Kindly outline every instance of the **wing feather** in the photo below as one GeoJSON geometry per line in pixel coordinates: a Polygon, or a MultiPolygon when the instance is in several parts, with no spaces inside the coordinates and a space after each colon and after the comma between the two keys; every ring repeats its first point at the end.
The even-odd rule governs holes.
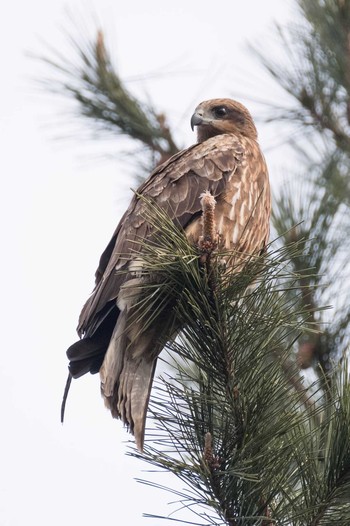
{"type": "Polygon", "coordinates": [[[222,192],[228,179],[234,173],[241,162],[244,151],[241,140],[232,134],[224,134],[195,145],[177,154],[162,165],[154,170],[148,179],[142,184],[133,198],[128,209],[122,218],[110,242],[101,257],[99,266],[96,272],[96,284],[95,289],[83,308],[79,321],[78,333],[91,335],[91,327],[97,330],[99,314],[109,302],[114,302],[125,278],[115,270],[126,268],[128,264],[141,247],[139,240],[152,236],[152,228],[146,222],[144,215],[145,203],[137,197],[141,195],[152,198],[158,205],[165,209],[170,216],[180,226],[184,228],[201,212],[200,195],[208,189],[215,197],[222,192]]]}

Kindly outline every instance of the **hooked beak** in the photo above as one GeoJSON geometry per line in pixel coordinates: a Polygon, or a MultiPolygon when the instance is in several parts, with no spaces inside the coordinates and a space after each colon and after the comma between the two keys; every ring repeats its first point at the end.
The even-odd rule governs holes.
{"type": "Polygon", "coordinates": [[[199,125],[203,124],[203,116],[196,112],[192,115],[190,122],[192,131],[194,130],[194,127],[199,125]]]}

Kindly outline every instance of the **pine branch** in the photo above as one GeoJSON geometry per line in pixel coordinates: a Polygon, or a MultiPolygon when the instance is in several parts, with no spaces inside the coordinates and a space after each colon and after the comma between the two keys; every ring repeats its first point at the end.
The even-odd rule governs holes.
{"type": "MultiPolygon", "coordinates": [[[[305,174],[300,182],[302,198],[298,201],[295,189],[283,188],[274,206],[273,223],[278,234],[285,237],[285,243],[302,239],[305,244],[305,252],[302,258],[293,262],[296,271],[307,267],[312,269],[313,276],[305,276],[300,284],[303,294],[302,300],[305,308],[308,304],[311,315],[321,304],[333,303],[337,293],[331,294],[331,287],[318,287],[322,275],[323,283],[335,281],[334,260],[340,269],[344,257],[343,270],[347,265],[345,248],[349,248],[344,233],[349,221],[342,218],[344,204],[349,207],[349,180],[349,125],[347,115],[350,93],[349,86],[349,56],[350,6],[349,2],[298,0],[302,18],[298,26],[286,31],[280,30],[281,38],[287,52],[290,65],[281,67],[262,56],[263,64],[284,89],[297,100],[298,104],[293,110],[286,110],[284,117],[301,123],[305,131],[311,125],[315,132],[321,136],[327,145],[320,154],[320,141],[314,142],[319,158],[317,164],[309,159],[305,174]]],[[[323,371],[329,371],[331,358],[342,353],[342,348],[331,344],[330,338],[322,337],[323,327],[320,319],[319,333],[300,341],[299,362],[303,368],[319,363],[323,371]]],[[[338,317],[349,319],[341,314],[345,305],[341,305],[338,312],[334,314],[334,325],[338,317]]]]}
{"type": "Polygon", "coordinates": [[[290,66],[285,67],[273,62],[259,53],[263,65],[288,94],[295,98],[299,107],[281,113],[280,117],[300,122],[304,126],[312,126],[320,132],[330,132],[337,147],[349,156],[350,152],[350,143],[348,113],[350,92],[349,75],[349,37],[350,25],[348,0],[346,2],[330,0],[323,2],[316,0],[298,0],[301,17],[299,23],[287,31],[279,30],[290,66]]]}
{"type": "MultiPolygon", "coordinates": [[[[309,267],[309,272],[304,272],[299,284],[304,308],[308,310],[311,317],[319,330],[300,339],[299,343],[298,362],[303,369],[319,363],[323,371],[330,372],[332,360],[339,359],[348,342],[348,312],[349,296],[344,289],[344,299],[335,304],[339,291],[336,285],[337,279],[344,280],[347,266],[349,245],[343,233],[348,227],[348,218],[339,200],[328,193],[320,182],[328,170],[327,166],[324,172],[319,171],[309,181],[301,180],[284,186],[273,208],[273,223],[283,242],[288,246],[291,241],[298,242],[303,250],[302,256],[290,260],[296,273],[309,267]],[[332,304],[333,308],[331,320],[328,312],[320,310],[319,305],[332,304]],[[332,333],[335,339],[330,338],[332,333]]],[[[323,381],[328,377],[320,376],[323,381]]],[[[333,174],[336,173],[333,166],[333,174]]]]}
{"type": "Polygon", "coordinates": [[[52,50],[53,58],[41,57],[41,60],[53,68],[54,78],[49,80],[44,84],[51,90],[77,102],[77,115],[85,120],[94,131],[126,136],[133,140],[135,144],[139,143],[151,156],[152,160],[150,167],[153,168],[155,164],[163,162],[179,150],[176,144],[164,113],[157,112],[155,108],[149,104],[144,104],[132,95],[114,67],[110,54],[106,47],[103,31],[99,30],[94,40],[87,40],[81,44],[73,36],[69,37],[77,58],[67,64],[66,57],[61,57],[58,51],[52,50]]]}
{"type": "Polygon", "coordinates": [[[349,495],[350,487],[350,403],[350,389],[348,369],[348,363],[343,363],[335,373],[332,382],[332,403],[323,402],[323,421],[321,425],[310,429],[312,434],[306,435],[300,445],[300,449],[295,451],[295,460],[300,469],[300,475],[306,478],[303,482],[303,496],[299,503],[299,513],[293,517],[295,521],[299,516],[308,516],[308,524],[315,526],[330,526],[334,525],[343,526],[349,525],[350,515],[349,495]],[[305,458],[309,459],[307,470],[305,470],[305,458]]]}
{"type": "MultiPolygon", "coordinates": [[[[344,212],[344,205],[349,209],[350,131],[349,125],[350,89],[350,0],[297,0],[300,16],[298,23],[285,30],[279,28],[279,34],[287,56],[287,65],[281,65],[257,53],[268,72],[294,100],[289,108],[280,108],[278,115],[273,107],[273,122],[278,118],[298,124],[300,137],[294,145],[305,164],[304,176],[297,175],[299,188],[283,188],[273,207],[273,226],[286,244],[292,240],[305,243],[303,257],[292,260],[296,272],[304,268],[311,268],[309,276],[305,275],[300,283],[303,304],[319,327],[318,332],[299,340],[298,362],[303,369],[314,365],[316,371],[330,371],[332,359],[339,359],[346,345],[348,330],[348,296],[338,303],[339,290],[334,284],[345,279],[348,266],[348,211],[344,212]],[[327,313],[323,316],[313,314],[323,305],[334,305],[333,320],[327,313]],[[313,134],[306,147],[305,138],[309,139],[311,129],[313,134]]],[[[324,387],[330,392],[326,377],[321,373],[320,378],[326,382],[324,387]]]]}
{"type": "Polygon", "coordinates": [[[277,503],[280,495],[295,485],[293,465],[286,460],[295,446],[290,430],[301,427],[306,416],[303,410],[306,389],[300,394],[286,378],[283,364],[290,352],[291,336],[301,329],[305,317],[303,312],[297,313],[289,290],[300,276],[286,274],[286,249],[282,248],[267,257],[251,258],[243,267],[241,260],[238,274],[227,273],[219,262],[229,254],[216,249],[211,254],[211,266],[216,268],[215,295],[205,268],[201,262],[201,248],[189,245],[183,233],[175,228],[164,212],[148,202],[147,218],[158,231],[153,242],[143,246],[142,267],[146,283],[143,288],[145,299],[140,308],[147,320],[151,307],[153,316],[161,316],[161,307],[156,314],[154,310],[171,293],[175,320],[172,326],[183,327],[177,339],[167,343],[175,359],[156,388],[151,403],[152,416],[155,423],[151,444],[146,436],[145,459],[154,466],[171,471],[192,489],[180,495],[188,510],[204,506],[207,511],[200,512],[200,517],[218,524],[215,514],[221,518],[222,524],[271,524],[280,517],[277,503]],[[147,291],[152,291],[152,307],[147,291]]]}

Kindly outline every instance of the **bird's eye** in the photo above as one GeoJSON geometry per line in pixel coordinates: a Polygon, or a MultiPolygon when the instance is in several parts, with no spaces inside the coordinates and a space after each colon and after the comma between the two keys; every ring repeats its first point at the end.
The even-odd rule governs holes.
{"type": "Polygon", "coordinates": [[[226,107],[222,106],[219,106],[215,108],[214,107],[214,111],[215,117],[220,118],[222,118],[226,116],[227,115],[227,111],[226,107]]]}

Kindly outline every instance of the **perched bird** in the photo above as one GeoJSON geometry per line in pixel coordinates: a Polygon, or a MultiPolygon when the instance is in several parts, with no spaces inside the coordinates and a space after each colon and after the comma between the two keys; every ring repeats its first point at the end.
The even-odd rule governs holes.
{"type": "Polygon", "coordinates": [[[202,231],[201,195],[210,193],[216,201],[214,213],[217,232],[225,249],[247,254],[258,254],[263,251],[269,236],[270,193],[267,167],[257,141],[257,131],[250,113],[241,103],[228,99],[216,99],[200,102],[191,118],[191,128],[197,127],[198,143],[178,153],[154,170],[137,191],[100,259],[94,291],[85,304],[79,318],[78,333],[81,338],[67,350],[70,372],[64,397],[62,417],[71,378],[77,378],[87,373],[100,373],[102,396],[113,417],[121,418],[128,428],[135,436],[137,447],[143,449],[146,415],[157,359],[163,347],[157,340],[157,326],[150,324],[144,331],[130,322],[130,311],[135,298],[130,294],[136,279],[133,267],[142,248],[141,242],[151,238],[153,228],[144,215],[145,202],[139,196],[144,196],[152,200],[168,214],[174,222],[184,230],[190,242],[198,244],[202,231]]]}

